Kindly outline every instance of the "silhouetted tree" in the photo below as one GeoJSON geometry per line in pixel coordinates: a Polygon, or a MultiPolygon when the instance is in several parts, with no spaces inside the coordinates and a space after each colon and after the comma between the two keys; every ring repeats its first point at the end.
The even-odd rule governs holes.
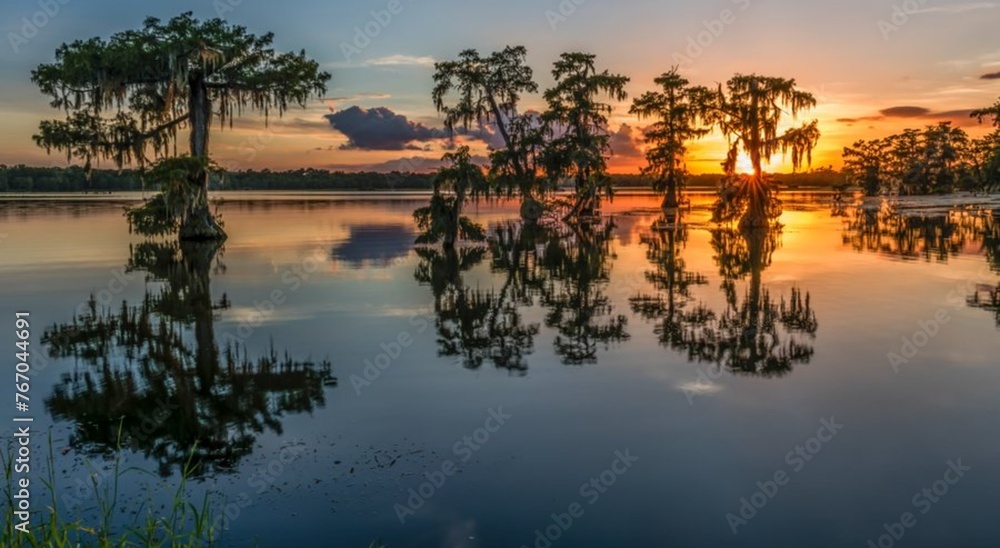
{"type": "Polygon", "coordinates": [[[483,197],[489,197],[493,190],[484,175],[481,168],[473,163],[467,146],[462,146],[455,151],[444,155],[443,160],[449,164],[439,170],[434,180],[432,198],[429,206],[415,211],[414,216],[422,233],[417,239],[417,243],[436,243],[441,240],[446,248],[453,248],[460,237],[477,241],[485,239],[484,230],[470,219],[461,215],[465,202],[470,199],[475,201],[483,197]]]}
{"type": "Polygon", "coordinates": [[[624,88],[630,78],[605,71],[598,72],[595,67],[596,55],[581,53],[563,53],[555,64],[552,72],[556,85],[545,91],[544,96],[548,107],[542,116],[549,139],[545,147],[542,163],[550,180],[572,179],[575,186],[575,201],[565,219],[572,221],[591,217],[599,208],[601,192],[610,197],[613,191],[606,170],[606,156],[610,148],[607,124],[612,105],[598,101],[603,94],[612,100],[623,101],[628,96],[624,88]]]}
{"type": "Polygon", "coordinates": [[[997,190],[1000,186],[1000,128],[978,139],[971,140],[966,151],[965,161],[969,168],[971,180],[970,185],[972,190],[978,190],[989,192],[997,190]]]}
{"type": "Polygon", "coordinates": [[[696,89],[704,119],[723,133],[729,141],[729,151],[722,167],[734,185],[723,198],[724,202],[718,210],[728,216],[740,216],[740,226],[746,228],[767,227],[771,219],[780,214],[774,185],[764,175],[762,163],[778,152],[791,152],[793,167],[797,169],[804,163],[811,163],[811,154],[820,137],[817,120],[778,134],[779,127],[784,116],[797,117],[799,113],[816,105],[816,99],[809,93],[798,90],[795,80],[750,74],[733,76],[724,87],[720,84],[717,90],[702,88],[696,89]],[[736,177],[736,168],[740,150],[748,155],[754,172],[748,177],[736,177]]]}
{"type": "MultiPolygon", "coordinates": [[[[525,63],[526,49],[522,46],[509,46],[484,58],[474,49],[461,51],[457,60],[436,62],[432,95],[436,109],[445,114],[445,126],[454,131],[458,126],[467,131],[474,122],[481,130],[494,126],[503,140],[504,148],[491,151],[491,172],[509,195],[518,194],[523,201],[536,203],[540,192],[535,155],[540,135],[536,117],[517,111],[522,94],[537,92],[538,86],[533,80],[533,70],[525,63]]],[[[526,214],[537,210],[537,206],[522,209],[526,214]]]]}
{"type": "Polygon", "coordinates": [[[884,164],[886,160],[886,144],[884,140],[878,139],[874,140],[858,140],[850,147],[845,147],[843,152],[844,166],[844,171],[847,175],[850,183],[861,187],[865,195],[871,197],[879,195],[883,188],[883,182],[886,177],[884,164]]]}
{"type": "MultiPolygon", "coordinates": [[[[221,127],[245,110],[282,114],[292,103],[303,106],[312,94],[322,94],[331,75],[320,71],[318,63],[306,58],[305,52],[278,54],[272,48],[273,34],[257,36],[219,19],[200,21],[187,12],[164,23],[153,17],[145,19],[142,29],[119,32],[107,40],[95,38],[60,45],[53,64],[42,64],[32,72],[32,80],[45,95],[52,97],[52,106],[66,112],[66,119],[42,121],[34,142],[47,150],[65,151],[68,159],[82,159],[89,170],[93,160],[111,160],[118,168],[134,162],[143,167],[150,153],[157,157],[176,156],[177,130],[185,125],[189,130],[189,156],[178,175],[186,190],[186,205],[179,220],[181,239],[199,240],[224,238],[224,233],[212,217],[207,200],[209,173],[209,135],[213,118],[218,115],[221,127]]],[[[155,212],[162,214],[173,210],[158,208],[155,212]]]]}
{"type": "Polygon", "coordinates": [[[675,68],[653,80],[661,89],[655,92],[648,92],[634,100],[630,111],[641,119],[652,118],[656,121],[644,130],[648,147],[646,152],[647,166],[642,170],[643,174],[653,176],[653,190],[664,195],[662,208],[676,208],[679,203],[679,193],[683,186],[687,172],[684,160],[688,141],[704,136],[709,131],[698,126],[698,113],[688,81],[679,75],[675,68]]]}

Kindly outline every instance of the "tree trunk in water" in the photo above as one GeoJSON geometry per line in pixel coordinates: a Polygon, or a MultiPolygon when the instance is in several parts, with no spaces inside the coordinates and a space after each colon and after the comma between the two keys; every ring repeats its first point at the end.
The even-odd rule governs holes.
{"type": "Polygon", "coordinates": [[[562,219],[567,222],[574,221],[578,221],[584,217],[589,217],[594,215],[599,203],[598,197],[596,196],[597,188],[591,188],[581,192],[569,213],[562,219]]]}
{"type": "Polygon", "coordinates": [[[661,207],[664,217],[668,224],[672,225],[676,223],[679,216],[679,206],[678,191],[676,182],[671,178],[668,182],[665,195],[661,207]]]}
{"type": "Polygon", "coordinates": [[[444,237],[443,244],[446,249],[453,249],[458,240],[460,224],[462,204],[464,197],[456,194],[454,206],[449,210],[447,219],[446,232],[444,237]]]}
{"type": "Polygon", "coordinates": [[[756,229],[769,227],[769,220],[767,214],[770,196],[763,175],[760,155],[752,152],[751,157],[754,169],[747,191],[748,208],[739,224],[740,229],[756,229]]]}
{"type": "Polygon", "coordinates": [[[671,194],[666,194],[661,204],[661,208],[665,210],[673,209],[677,209],[679,207],[679,203],[675,195],[671,194]]]}
{"type": "Polygon", "coordinates": [[[681,213],[679,208],[676,207],[672,208],[663,208],[662,227],[664,229],[669,229],[672,231],[677,227],[681,220],[681,213]]]}
{"type": "MultiPolygon", "coordinates": [[[[209,174],[207,170],[203,170],[194,176],[190,183],[199,189],[192,207],[181,226],[179,236],[182,241],[219,241],[227,239],[225,233],[210,211],[207,196],[208,192],[209,174]]],[[[191,128],[190,135],[190,151],[192,157],[208,160],[209,131],[211,122],[211,103],[203,75],[191,76],[190,87],[189,107],[191,128]]]]}
{"type": "Polygon", "coordinates": [[[545,206],[532,195],[528,194],[524,196],[520,209],[520,215],[522,220],[534,223],[538,221],[544,212],[545,206]]]}
{"type": "Polygon", "coordinates": [[[668,178],[664,199],[662,203],[661,208],[665,210],[678,208],[679,204],[678,189],[677,182],[671,174],[668,178]]]}
{"type": "Polygon", "coordinates": [[[769,225],[769,220],[767,214],[767,196],[759,186],[755,185],[750,191],[748,197],[749,205],[744,215],[739,224],[740,228],[746,230],[766,229],[769,225]]]}

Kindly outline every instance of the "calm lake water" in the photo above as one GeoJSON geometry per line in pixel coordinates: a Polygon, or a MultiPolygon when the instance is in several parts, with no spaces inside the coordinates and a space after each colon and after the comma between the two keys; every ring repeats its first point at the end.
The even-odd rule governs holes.
{"type": "MultiPolygon", "coordinates": [[[[577,232],[562,226],[522,228],[514,206],[478,206],[470,214],[492,230],[489,244],[451,253],[414,247],[413,211],[424,197],[229,194],[220,209],[231,238],[222,249],[145,243],[128,232],[119,200],[0,201],[0,296],[11,326],[14,310],[30,310],[36,374],[31,391],[35,431],[51,434],[60,507],[85,518],[98,512],[90,482],[110,486],[109,459],[121,426],[124,464],[151,472],[126,474],[114,520],[122,526],[169,501],[194,443],[199,472],[188,488],[195,500],[207,491],[215,496],[226,545],[365,547],[378,538],[391,547],[814,546],[884,547],[996,546],[1000,486],[1000,331],[1000,199],[970,198],[831,206],[830,195],[786,195],[782,232],[745,237],[709,223],[708,197],[697,197],[682,227],[665,224],[651,196],[621,196],[605,208],[608,222],[577,232]]],[[[46,435],[38,434],[35,455],[47,453],[46,435]]],[[[0,338],[14,347],[10,328],[0,338]]]]}

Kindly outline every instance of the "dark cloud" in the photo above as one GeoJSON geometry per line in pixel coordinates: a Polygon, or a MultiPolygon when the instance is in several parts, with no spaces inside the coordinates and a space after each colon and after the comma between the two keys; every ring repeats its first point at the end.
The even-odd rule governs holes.
{"type": "MultiPolygon", "coordinates": [[[[401,150],[428,151],[433,149],[428,143],[432,141],[445,141],[439,144],[442,149],[449,150],[454,148],[454,143],[450,143],[452,135],[447,129],[431,127],[419,122],[409,120],[405,115],[398,114],[385,107],[367,109],[355,106],[325,116],[329,126],[349,137],[349,142],[340,148],[362,150],[401,150]]],[[[495,123],[492,122],[467,129],[460,127],[456,128],[454,133],[467,139],[482,141],[491,148],[496,149],[506,146],[495,123]]],[[[529,111],[528,114],[537,119],[540,114],[529,111]]]]}
{"type": "Polygon", "coordinates": [[[880,112],[884,117],[895,118],[911,118],[927,116],[932,112],[929,109],[921,107],[909,106],[898,106],[881,110],[880,112]]]}
{"type": "Polygon", "coordinates": [[[490,123],[482,125],[475,129],[464,130],[463,128],[456,128],[456,133],[465,135],[469,138],[483,141],[490,149],[498,149],[506,147],[504,140],[495,123],[491,122],[490,123]]]}
{"type": "Polygon", "coordinates": [[[1000,79],[1000,72],[997,72],[993,73],[983,74],[980,78],[980,79],[987,80],[993,80],[1000,79]]]}
{"type": "Polygon", "coordinates": [[[847,118],[839,118],[836,120],[837,122],[851,124],[859,122],[878,121],[884,120],[884,116],[868,116],[870,117],[847,118]]]}
{"type": "Polygon", "coordinates": [[[949,120],[960,126],[974,125],[970,119],[972,109],[963,109],[940,112],[934,112],[927,108],[911,106],[899,106],[881,110],[879,116],[871,116],[851,118],[838,118],[838,122],[851,125],[855,123],[883,121],[892,118],[917,118],[942,121],[949,120]]]}
{"type": "Polygon", "coordinates": [[[638,138],[641,139],[641,132],[635,130],[627,124],[622,124],[617,132],[610,134],[610,146],[615,156],[625,158],[631,158],[642,157],[643,153],[639,146],[638,138]]]}
{"type": "MultiPolygon", "coordinates": [[[[474,129],[465,130],[458,128],[456,132],[469,138],[483,141],[490,148],[495,150],[505,148],[506,144],[495,122],[491,121],[486,124],[480,125],[474,129]]],[[[530,120],[530,127],[535,128],[541,126],[541,112],[529,109],[522,114],[530,120]]]]}
{"type": "Polygon", "coordinates": [[[413,150],[413,141],[424,142],[448,137],[447,131],[441,129],[428,127],[422,124],[409,121],[406,116],[397,114],[385,107],[378,107],[367,110],[354,106],[325,116],[331,127],[347,136],[350,141],[341,148],[348,149],[377,150],[413,150]]]}

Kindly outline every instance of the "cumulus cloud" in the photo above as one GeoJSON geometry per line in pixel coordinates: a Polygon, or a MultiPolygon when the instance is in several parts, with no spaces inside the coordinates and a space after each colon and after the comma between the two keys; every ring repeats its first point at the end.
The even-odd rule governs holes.
{"type": "Polygon", "coordinates": [[[383,150],[422,150],[413,142],[425,142],[448,137],[447,130],[428,127],[422,124],[408,120],[406,116],[397,114],[385,107],[366,109],[356,106],[351,107],[325,116],[331,127],[347,136],[349,141],[342,149],[383,150]]]}
{"type": "Polygon", "coordinates": [[[610,134],[610,146],[615,156],[626,158],[631,158],[642,157],[643,153],[639,146],[640,133],[627,124],[622,124],[617,132],[610,134]]]}
{"type": "MultiPolygon", "coordinates": [[[[454,149],[453,136],[461,136],[467,140],[480,140],[492,149],[498,149],[506,146],[502,136],[494,122],[468,128],[456,127],[453,135],[445,128],[430,127],[418,122],[411,121],[404,115],[399,114],[386,107],[379,107],[366,109],[356,105],[324,116],[330,126],[348,137],[349,141],[341,149],[359,150],[431,150],[430,141],[440,141],[441,148],[454,149]]],[[[540,123],[540,113],[533,111],[525,111],[535,125],[540,123]]]]}

